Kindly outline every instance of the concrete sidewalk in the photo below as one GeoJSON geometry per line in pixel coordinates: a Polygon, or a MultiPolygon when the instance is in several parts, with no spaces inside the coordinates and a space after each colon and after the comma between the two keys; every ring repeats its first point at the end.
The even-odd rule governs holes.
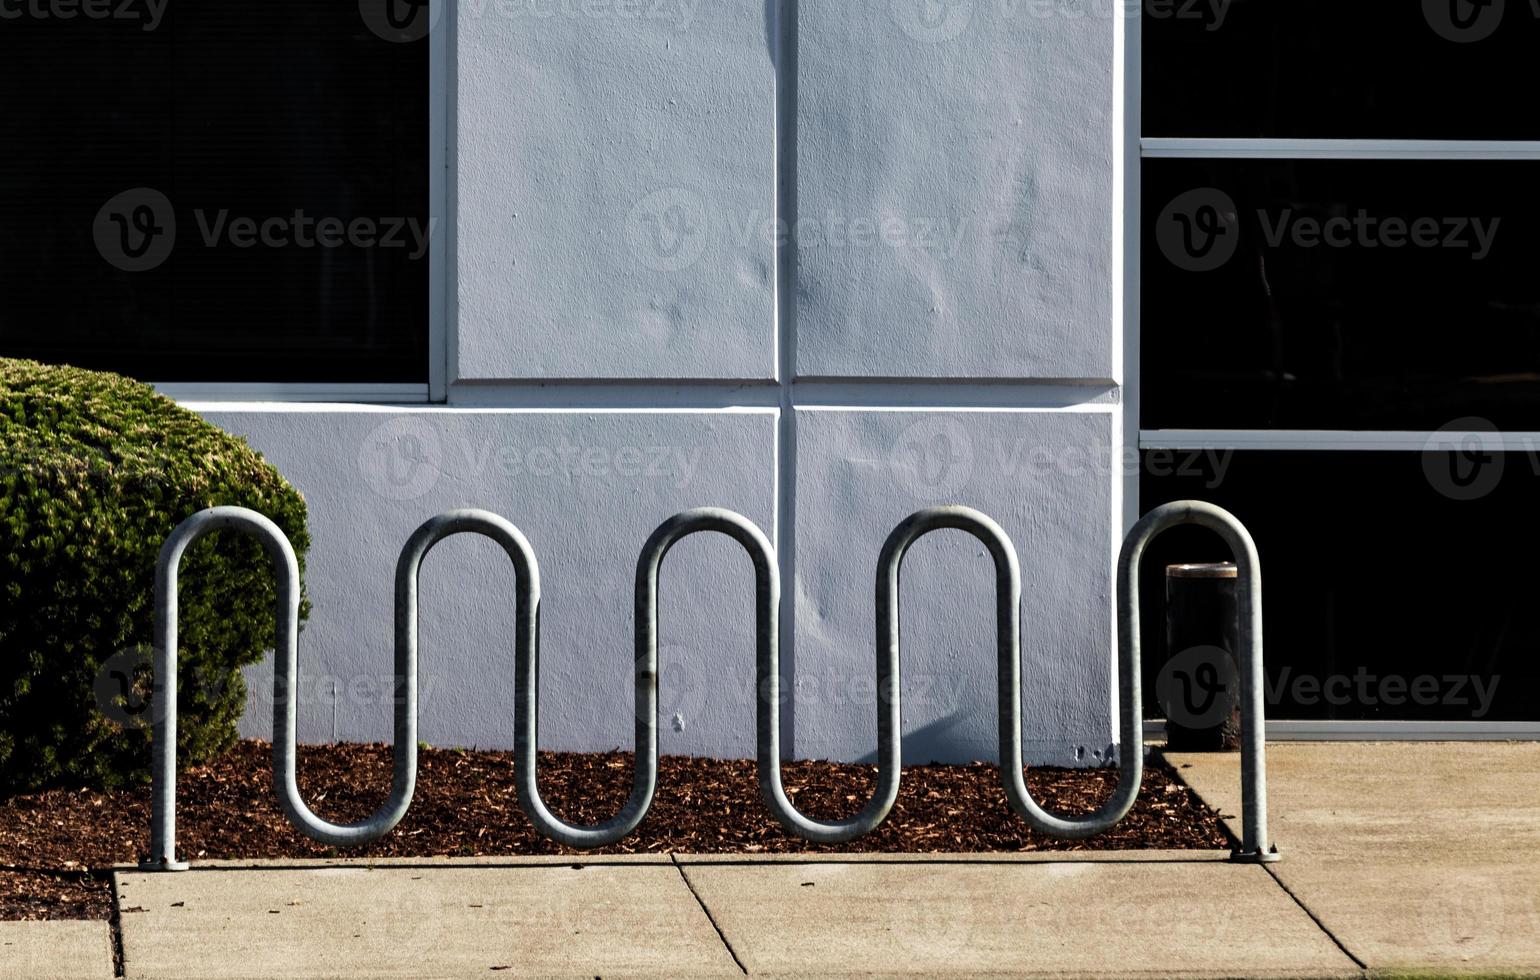
{"type": "Polygon", "coordinates": [[[541,976],[688,976],[872,974],[922,976],[1004,975],[1197,976],[1355,976],[1355,966],[1261,868],[1231,864],[1220,855],[1165,852],[1124,858],[821,861],[807,858],[761,861],[722,857],[498,862],[388,862],[369,867],[263,867],[241,870],[199,870],[179,875],[121,874],[118,883],[123,915],[123,944],[128,977],[470,977],[502,972],[541,976]]]}
{"type": "MultiPolygon", "coordinates": [[[[1346,743],[1276,743],[1267,750],[1272,835],[1279,843],[1284,859],[1269,869],[1356,960],[1375,973],[1466,973],[1540,975],[1540,743],[1346,743]]],[[[1187,782],[1223,815],[1240,815],[1239,757],[1167,754],[1187,782]]]]}
{"type": "Polygon", "coordinates": [[[97,980],[112,976],[113,955],[108,922],[45,921],[41,922],[22,922],[0,921],[0,977],[48,978],[52,980],[97,980]]]}
{"type": "MultiPolygon", "coordinates": [[[[1540,977],[1540,744],[1279,744],[1269,749],[1271,821],[1284,861],[1268,867],[1237,865],[1212,852],[979,855],[935,859],[900,856],[537,858],[472,861],[308,862],[204,865],[186,874],[151,875],[125,869],[116,879],[126,977],[357,977],[870,975],[919,976],[1329,976],[1473,974],[1540,977]]],[[[0,923],[0,977],[109,977],[113,968],[106,923],[0,923]]],[[[1190,783],[1223,813],[1239,815],[1239,775],[1235,756],[1170,756],[1190,783]]]]}

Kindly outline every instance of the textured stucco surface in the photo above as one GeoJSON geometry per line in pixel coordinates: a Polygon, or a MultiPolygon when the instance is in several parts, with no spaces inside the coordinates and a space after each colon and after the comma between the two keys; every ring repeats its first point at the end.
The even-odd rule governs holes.
{"type": "MultiPolygon", "coordinates": [[[[537,552],[542,580],[542,747],[596,750],[632,745],[632,598],[636,555],[656,525],[681,510],[707,503],[736,509],[770,532],[773,527],[773,416],[767,413],[224,413],[209,415],[216,424],[248,437],[307,497],[313,540],[307,573],[314,609],[300,639],[301,689],[300,736],[306,741],[390,741],[394,568],[400,549],[422,521],[445,510],[470,507],[496,511],[522,529],[537,552]],[[632,475],[635,459],[662,466],[657,475],[632,475]],[[331,684],[339,685],[334,729],[331,684]]],[[[753,755],[752,570],[740,548],[719,535],[699,535],[675,547],[665,564],[660,605],[664,752],[753,755]],[[704,697],[706,684],[722,684],[728,695],[704,697]]],[[[421,738],[431,744],[510,748],[513,744],[513,643],[515,581],[511,563],[491,541],[464,535],[441,542],[424,563],[421,592],[421,738]]],[[[269,736],[271,669],[251,672],[252,705],[242,723],[247,736],[269,736]]]]}
{"type": "MultiPolygon", "coordinates": [[[[632,574],[641,544],[658,523],[679,510],[710,503],[740,511],[774,536],[774,412],[235,412],[210,413],[220,426],[248,437],[307,496],[313,537],[307,575],[314,610],[301,638],[301,738],[311,741],[389,739],[392,574],[400,548],[420,522],[442,510],[474,506],[499,512],[524,530],[538,552],[542,577],[542,739],[552,749],[598,750],[631,744],[632,574]],[[630,472],[637,465],[660,467],[652,476],[630,472]]],[[[1016,543],[1023,570],[1023,745],[1033,763],[1096,764],[1112,757],[1108,576],[1112,480],[1100,451],[1114,435],[1112,412],[810,412],[798,418],[797,639],[783,666],[792,689],[790,745],[799,757],[860,759],[875,743],[873,576],[880,545],[894,525],[918,508],[945,500],[977,506],[999,520],[1016,543]]],[[[914,763],[996,757],[991,566],[965,535],[943,531],[916,544],[904,566],[904,758],[914,763]]],[[[752,575],[742,551],[722,537],[692,537],[669,554],[662,591],[662,747],[666,753],[753,756],[752,575]]],[[[467,536],[443,542],[425,563],[422,588],[422,739],[434,744],[507,748],[512,746],[514,576],[507,561],[491,543],[467,536]]],[[[270,727],[270,666],[253,668],[245,735],[266,737],[270,727]]]]}
{"type": "Polygon", "coordinates": [[[815,0],[799,4],[797,122],[798,370],[803,376],[1112,378],[1112,71],[1115,20],[1098,4],[815,0]]]}
{"type": "Polygon", "coordinates": [[[642,4],[541,4],[538,17],[527,3],[462,5],[457,16],[458,376],[467,379],[540,378],[770,378],[774,369],[775,258],[772,237],[764,232],[775,208],[775,74],[763,3],[716,0],[642,4]]]}
{"type": "MultiPolygon", "coordinates": [[[[875,636],[873,593],[877,558],[885,538],[900,521],[922,507],[943,503],[968,504],[994,517],[1015,542],[1022,571],[1023,734],[1026,757],[1040,762],[1096,764],[1112,757],[1109,563],[1112,477],[1104,463],[1113,433],[1111,413],[820,411],[801,413],[798,426],[797,619],[797,750],[816,757],[857,758],[875,751],[875,703],[871,686],[875,636]]],[[[906,761],[964,761],[997,757],[994,565],[983,546],[964,531],[938,531],[918,541],[906,556],[902,575],[903,709],[906,761]]]]}

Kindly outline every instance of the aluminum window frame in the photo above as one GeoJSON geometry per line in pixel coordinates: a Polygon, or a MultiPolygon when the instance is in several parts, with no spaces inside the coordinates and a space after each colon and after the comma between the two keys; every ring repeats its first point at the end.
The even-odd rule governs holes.
{"type": "Polygon", "coordinates": [[[430,236],[427,271],[429,282],[426,383],[327,382],[149,382],[157,391],[181,403],[198,403],[213,410],[225,403],[348,403],[414,406],[447,403],[449,380],[449,266],[452,241],[450,123],[453,111],[449,38],[454,7],[452,0],[429,0],[430,29],[423,43],[429,44],[428,209],[430,236]]]}
{"type": "MultiPolygon", "coordinates": [[[[1124,473],[1125,533],[1141,514],[1140,483],[1143,450],[1422,452],[1435,437],[1446,442],[1465,434],[1438,431],[1178,429],[1144,429],[1141,425],[1141,267],[1143,162],[1152,159],[1212,159],[1442,161],[1540,161],[1540,141],[1490,140],[1243,138],[1175,138],[1143,134],[1142,45],[1143,6],[1128,20],[1123,58],[1123,178],[1118,191],[1123,198],[1122,268],[1117,284],[1122,290],[1124,457],[1134,463],[1124,473]]],[[[1464,721],[1316,721],[1268,720],[1267,739],[1275,741],[1402,740],[1540,740],[1540,722],[1464,721]]],[[[1470,433],[1491,446],[1496,441],[1504,451],[1533,451],[1540,446],[1540,432],[1470,433]]]]}

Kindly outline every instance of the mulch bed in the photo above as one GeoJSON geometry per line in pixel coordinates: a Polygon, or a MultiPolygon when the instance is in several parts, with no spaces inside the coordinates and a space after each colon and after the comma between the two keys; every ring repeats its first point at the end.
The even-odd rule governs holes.
{"type": "MultiPolygon", "coordinates": [[[[987,764],[906,767],[899,800],[881,828],[850,845],[812,845],[783,831],[759,800],[755,762],[666,757],[661,761],[659,791],[648,817],[628,840],[598,853],[985,852],[1227,848],[1233,846],[1219,819],[1159,758],[1150,759],[1137,805],[1114,831],[1084,842],[1047,838],[1028,829],[1006,803],[997,768],[987,764]]],[[[149,792],[147,788],[107,793],[63,789],[0,800],[0,919],[108,918],[112,902],[106,868],[136,861],[148,848],[149,792]]],[[[422,752],[415,802],[403,821],[387,838],[346,855],[368,857],[506,856],[575,853],[539,837],[517,806],[512,754],[429,749],[422,752]]],[[[332,857],[339,853],[299,835],[279,812],[271,785],[270,745],[245,741],[212,765],[187,770],[179,776],[179,850],[189,860],[332,857]]],[[[390,782],[391,752],[387,746],[338,745],[301,748],[299,783],[313,810],[333,822],[365,817],[384,800],[390,782]]],[[[616,813],[631,789],[631,755],[615,754],[541,754],[541,792],[553,812],[569,822],[592,823],[616,813]]],[[[792,761],[783,765],[784,781],[800,810],[824,820],[852,815],[865,803],[875,782],[875,767],[792,761]]],[[[1043,805],[1071,815],[1089,812],[1109,796],[1116,782],[1116,771],[1032,768],[1027,783],[1043,805]]]]}

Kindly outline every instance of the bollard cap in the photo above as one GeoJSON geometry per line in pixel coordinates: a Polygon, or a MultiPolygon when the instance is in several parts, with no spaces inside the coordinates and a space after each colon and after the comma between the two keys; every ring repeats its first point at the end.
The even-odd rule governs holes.
{"type": "Polygon", "coordinates": [[[1218,563],[1174,564],[1166,566],[1166,574],[1168,578],[1177,579],[1234,579],[1238,577],[1238,566],[1233,562],[1222,562],[1218,563]]]}

